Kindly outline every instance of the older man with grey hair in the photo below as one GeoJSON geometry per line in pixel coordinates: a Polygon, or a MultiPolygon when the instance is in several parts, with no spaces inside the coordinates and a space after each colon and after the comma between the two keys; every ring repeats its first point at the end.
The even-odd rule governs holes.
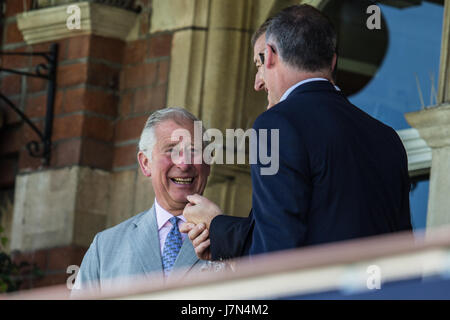
{"type": "Polygon", "coordinates": [[[84,258],[76,279],[74,289],[84,293],[86,288],[90,291],[101,292],[109,286],[122,287],[128,283],[130,276],[149,275],[152,281],[168,280],[182,277],[193,270],[197,270],[205,263],[198,259],[191,242],[186,235],[180,233],[178,225],[186,221],[182,214],[184,208],[188,202],[187,195],[202,194],[205,188],[210,171],[210,166],[194,158],[198,150],[193,150],[194,139],[184,139],[182,135],[174,134],[178,131],[194,137],[194,122],[198,120],[194,115],[181,108],[166,108],[155,112],[148,118],[140,138],[137,156],[141,172],[151,180],[155,196],[154,204],[150,209],[96,235],[84,258]],[[180,272],[175,272],[176,278],[171,271],[176,270],[180,272]],[[173,157],[176,152],[180,157],[173,157]]]}

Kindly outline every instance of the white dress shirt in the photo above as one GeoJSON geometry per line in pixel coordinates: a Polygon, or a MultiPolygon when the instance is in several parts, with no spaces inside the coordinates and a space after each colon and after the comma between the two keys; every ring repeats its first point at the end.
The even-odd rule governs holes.
{"type": "MultiPolygon", "coordinates": [[[[170,223],[169,219],[173,217],[173,215],[164,209],[160,206],[155,198],[154,205],[155,203],[155,209],[158,228],[158,232],[160,245],[161,255],[163,254],[164,246],[167,236],[172,228],[172,224],[170,223]]],[[[187,221],[183,215],[176,216],[181,220],[178,220],[178,225],[187,221]]],[[[181,232],[183,243],[187,235],[187,234],[181,232]]]]}
{"type": "MultiPolygon", "coordinates": [[[[289,95],[293,91],[298,87],[303,84],[304,84],[315,81],[329,81],[328,79],[322,78],[308,78],[310,79],[306,79],[295,84],[288,89],[286,91],[282,96],[279,102],[281,102],[285,100],[289,95]]],[[[340,91],[340,88],[336,86],[334,86],[337,91],[340,91]]]]}

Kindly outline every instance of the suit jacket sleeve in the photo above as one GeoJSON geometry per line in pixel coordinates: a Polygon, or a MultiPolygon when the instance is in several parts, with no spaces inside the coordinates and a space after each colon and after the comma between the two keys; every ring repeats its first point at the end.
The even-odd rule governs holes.
{"type": "Polygon", "coordinates": [[[304,245],[306,240],[308,215],[312,192],[312,185],[308,153],[299,129],[294,123],[295,119],[288,119],[274,108],[267,111],[260,115],[256,121],[254,127],[258,133],[258,160],[256,164],[252,164],[251,171],[253,192],[252,199],[253,214],[255,222],[251,246],[249,251],[251,255],[298,247],[304,245]],[[270,153],[271,161],[264,160],[261,156],[270,153]],[[264,129],[267,134],[267,139],[263,139],[264,129]],[[266,150],[260,149],[265,146],[266,150]]]}
{"type": "Polygon", "coordinates": [[[212,260],[220,260],[238,257],[248,254],[253,228],[253,220],[251,212],[250,216],[246,218],[221,215],[218,216],[213,219],[210,226],[210,239],[211,243],[210,247],[212,258],[212,260]]]}
{"type": "Polygon", "coordinates": [[[83,297],[84,294],[91,294],[99,292],[100,286],[99,282],[100,276],[100,262],[98,254],[98,242],[99,234],[97,234],[94,239],[84,257],[76,278],[75,283],[71,293],[71,298],[76,298],[83,297]]]}

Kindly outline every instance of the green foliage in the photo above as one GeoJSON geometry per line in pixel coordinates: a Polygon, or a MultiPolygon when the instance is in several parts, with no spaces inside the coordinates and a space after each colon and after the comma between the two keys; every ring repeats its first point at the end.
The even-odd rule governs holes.
{"type": "Polygon", "coordinates": [[[6,245],[8,240],[7,237],[3,236],[4,228],[0,226],[0,293],[6,293],[15,291],[19,290],[21,283],[22,285],[23,277],[26,274],[34,278],[42,277],[42,271],[34,264],[32,265],[26,262],[22,262],[18,264],[13,261],[9,254],[8,254],[3,250],[6,245]]]}

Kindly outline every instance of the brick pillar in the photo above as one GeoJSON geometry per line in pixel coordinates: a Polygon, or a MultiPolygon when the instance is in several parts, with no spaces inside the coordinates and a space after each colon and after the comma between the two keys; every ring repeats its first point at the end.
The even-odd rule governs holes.
{"type": "MultiPolygon", "coordinates": [[[[0,188],[3,190],[13,190],[15,176],[18,171],[18,163],[19,153],[22,146],[22,134],[20,118],[8,107],[2,102],[0,102],[0,112],[3,116],[3,123],[0,129],[0,188]]],[[[23,10],[23,1],[6,1],[5,9],[0,20],[0,50],[9,51],[22,51],[27,47],[17,26],[15,15],[23,10]]],[[[6,96],[14,103],[23,110],[23,80],[18,76],[11,75],[4,73],[0,73],[0,92],[6,96]]],[[[27,66],[28,59],[9,56],[5,56],[1,58],[0,66],[4,68],[23,68],[27,66]]],[[[3,194],[0,194],[0,207],[4,203],[3,194]]],[[[25,2],[28,6],[31,1],[29,0],[25,2]]]]}
{"type": "Polygon", "coordinates": [[[132,168],[136,168],[136,146],[146,120],[153,111],[166,107],[166,100],[172,35],[170,33],[153,36],[149,36],[145,38],[130,42],[126,45],[120,84],[120,101],[119,112],[116,124],[114,142],[115,140],[115,151],[113,165],[114,171],[132,168]]]}
{"type": "MultiPolygon", "coordinates": [[[[125,45],[123,41],[92,35],[86,35],[58,41],[59,45],[59,64],[57,76],[57,90],[54,109],[55,111],[53,127],[51,168],[58,168],[73,165],[78,165],[107,170],[112,169],[114,124],[119,98],[118,91],[123,51],[125,45]]],[[[46,83],[40,79],[28,78],[26,84],[25,113],[42,127],[45,112],[46,100],[46,83]]],[[[19,167],[22,172],[34,170],[40,167],[40,159],[30,157],[25,149],[21,151],[19,167]]],[[[43,51],[48,50],[50,43],[31,45],[31,51],[43,51]]],[[[38,138],[27,128],[24,134],[25,141],[38,138]]],[[[39,57],[30,62],[32,66],[43,62],[39,57]]]]}
{"type": "MultiPolygon", "coordinates": [[[[89,29],[76,33],[66,30],[64,21],[66,13],[65,6],[30,12],[28,16],[23,16],[23,1],[7,0],[5,6],[6,20],[2,20],[4,30],[2,50],[26,52],[47,51],[52,43],[59,43],[59,49],[52,143],[52,155],[49,167],[43,168],[40,159],[31,157],[25,147],[26,143],[38,137],[12,110],[1,107],[5,114],[5,122],[0,137],[0,185],[15,190],[14,211],[10,223],[9,246],[16,262],[26,261],[37,264],[45,276],[37,282],[25,277],[24,288],[64,283],[68,277],[66,270],[69,265],[80,265],[83,256],[95,234],[105,228],[109,210],[110,188],[115,148],[115,127],[118,120],[118,110],[122,92],[121,78],[124,64],[132,63],[124,60],[124,51],[126,47],[126,30],[123,24],[117,25],[117,16],[123,15],[131,27],[137,14],[105,5],[82,3],[82,15],[92,17],[89,29]],[[28,31],[19,30],[18,23],[19,19],[36,22],[36,27],[26,25],[28,31]],[[41,25],[50,19],[57,19],[48,25],[55,33],[53,39],[48,27],[41,25]],[[42,30],[34,33],[30,45],[26,32],[42,30]],[[103,16],[100,27],[96,25],[99,15],[103,16]],[[42,34],[43,41],[35,39],[42,34]],[[66,32],[66,36],[61,36],[60,31],[66,32]],[[118,30],[117,36],[110,30],[118,30]]],[[[1,92],[16,104],[39,129],[43,127],[47,95],[47,84],[45,80],[1,73],[0,78],[1,92]]],[[[4,57],[2,61],[2,67],[29,71],[46,60],[38,57],[4,57]]],[[[155,82],[143,84],[135,83],[130,89],[151,88],[163,83],[157,74],[161,59],[153,56],[153,61],[146,61],[155,66],[155,82]]],[[[139,17],[139,23],[148,24],[143,15],[139,17]]],[[[136,24],[138,36],[141,28],[136,24]]],[[[26,9],[30,9],[30,0],[26,9]]]]}

